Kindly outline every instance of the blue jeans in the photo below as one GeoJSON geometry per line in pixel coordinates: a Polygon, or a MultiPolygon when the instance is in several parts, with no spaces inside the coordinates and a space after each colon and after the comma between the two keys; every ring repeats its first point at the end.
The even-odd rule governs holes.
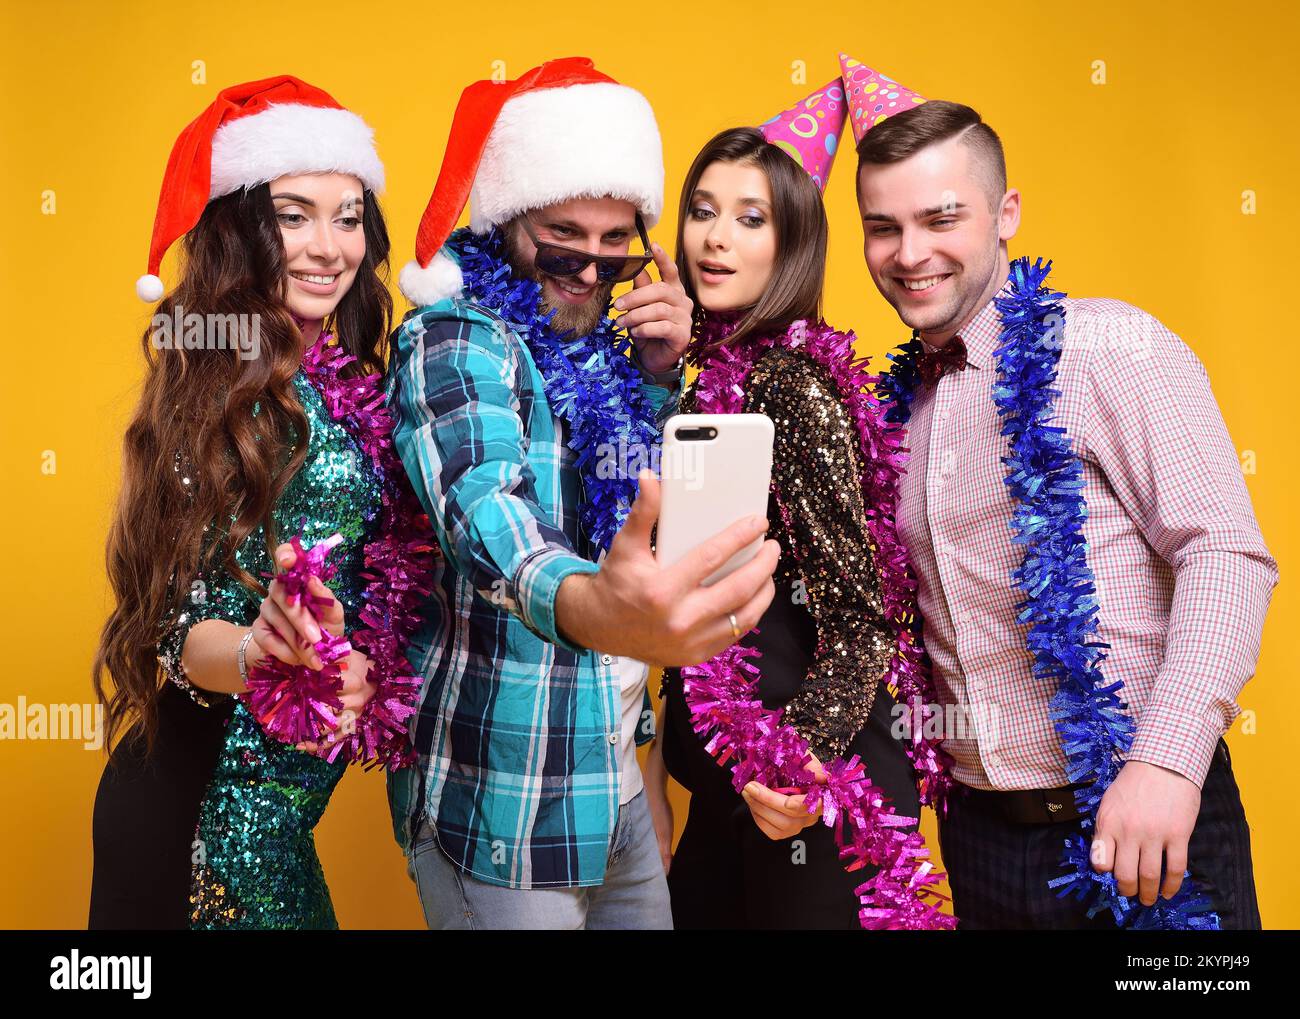
{"type": "Polygon", "coordinates": [[[407,869],[417,884],[427,925],[431,929],[672,929],[672,917],[668,888],[644,790],[619,809],[603,884],[591,887],[518,889],[489,884],[461,871],[440,848],[434,828],[424,820],[412,845],[407,869]]]}

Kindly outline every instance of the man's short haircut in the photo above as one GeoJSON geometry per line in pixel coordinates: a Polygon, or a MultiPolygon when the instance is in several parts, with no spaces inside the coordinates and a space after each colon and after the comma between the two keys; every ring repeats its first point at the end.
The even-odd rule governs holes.
{"type": "Polygon", "coordinates": [[[868,131],[857,146],[859,171],[864,165],[887,165],[900,162],[929,146],[960,136],[962,143],[970,149],[985,180],[991,209],[995,209],[1008,188],[1004,151],[998,135],[973,108],[962,104],[939,100],[931,100],[888,118],[868,131]]]}

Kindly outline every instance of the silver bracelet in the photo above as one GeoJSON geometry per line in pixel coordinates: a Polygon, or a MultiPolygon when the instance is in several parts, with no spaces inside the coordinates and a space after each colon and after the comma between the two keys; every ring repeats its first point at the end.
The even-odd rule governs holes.
{"type": "Polygon", "coordinates": [[[248,633],[244,635],[238,647],[237,658],[238,665],[241,681],[245,688],[248,686],[248,679],[246,655],[247,647],[253,636],[253,630],[250,626],[248,633]]]}

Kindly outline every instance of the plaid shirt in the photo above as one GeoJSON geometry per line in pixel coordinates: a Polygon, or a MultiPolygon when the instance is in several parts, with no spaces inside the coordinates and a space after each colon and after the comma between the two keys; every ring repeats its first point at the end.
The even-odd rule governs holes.
{"type": "MultiPolygon", "coordinates": [[[[419,764],[389,775],[389,796],[398,842],[407,852],[422,817],[433,821],[442,850],[464,871],[491,884],[520,888],[600,885],[620,805],[620,690],[617,658],[573,646],[558,634],[554,611],[556,592],[566,576],[597,571],[594,553],[576,518],[583,489],[574,454],[565,444],[563,422],[551,413],[539,373],[526,346],[491,313],[467,301],[445,300],[410,313],[394,336],[389,385],[396,447],[438,535],[446,559],[408,656],[426,682],[412,734],[419,764]]],[[[675,392],[645,383],[662,416],[675,407],[675,392]]]]}
{"type": "MultiPolygon", "coordinates": [[[[1201,364],[1188,347],[1154,318],[1122,301],[1067,300],[1055,422],[1066,429],[1082,462],[1088,515],[1084,530],[1099,595],[1099,639],[1111,646],[1101,670],[1108,681],[1123,680],[1122,696],[1136,720],[1137,734],[1128,758],[1167,767],[1201,784],[1218,740],[1239,712],[1235,699],[1255,669],[1264,618],[1279,573],[1258,529],[1235,450],[1201,364]]],[[[1011,540],[1012,499],[1004,482],[1006,443],[991,395],[1001,323],[992,301],[959,333],[968,348],[968,366],[915,391],[907,443],[912,456],[899,493],[898,525],[919,579],[919,600],[939,698],[947,706],[944,746],[955,759],[954,776],[964,784],[987,789],[1051,788],[1068,784],[1065,759],[1048,710],[1056,685],[1034,680],[1010,578],[1023,553],[1011,540]]]]}

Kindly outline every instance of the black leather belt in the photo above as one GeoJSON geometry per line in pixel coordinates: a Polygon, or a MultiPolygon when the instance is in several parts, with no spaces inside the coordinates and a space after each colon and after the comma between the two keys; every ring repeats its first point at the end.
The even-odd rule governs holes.
{"type": "MultiPolygon", "coordinates": [[[[1086,782],[1059,788],[1009,791],[980,789],[959,784],[957,794],[977,808],[994,814],[1011,823],[1040,824],[1078,820],[1082,815],[1076,805],[1074,791],[1084,787],[1086,782]]],[[[1230,752],[1225,740],[1220,738],[1216,747],[1216,753],[1211,763],[1211,769],[1231,766],[1230,752]]]]}
{"type": "Polygon", "coordinates": [[[973,806],[995,813],[1006,821],[1024,824],[1041,824],[1078,820],[1082,815],[1076,805],[1074,790],[1084,787],[1082,783],[1064,787],[1049,789],[1019,790],[988,790],[966,787],[966,795],[973,806]]]}

